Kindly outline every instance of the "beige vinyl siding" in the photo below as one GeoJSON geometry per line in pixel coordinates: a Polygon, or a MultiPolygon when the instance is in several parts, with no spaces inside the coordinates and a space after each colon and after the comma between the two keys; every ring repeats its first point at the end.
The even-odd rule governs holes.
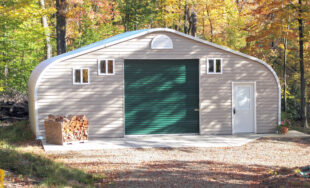
{"type": "Polygon", "coordinates": [[[76,61],[76,59],[71,59],[67,61],[60,62],[50,67],[48,71],[44,74],[38,87],[38,100],[40,131],[44,135],[43,123],[48,114],[59,114],[63,115],[76,114],[85,114],[89,121],[89,134],[91,138],[98,137],[119,137],[123,136],[123,115],[122,111],[123,107],[123,83],[122,62],[116,60],[115,75],[102,75],[98,76],[97,67],[97,58],[93,59],[86,59],[86,61],[76,61]],[[86,85],[73,85],[72,80],[72,68],[89,68],[90,80],[90,84],[86,85]]]}
{"type": "Polygon", "coordinates": [[[166,32],[156,32],[104,48],[60,62],[55,63],[48,68],[40,80],[38,88],[38,100],[39,128],[42,136],[44,135],[43,120],[50,114],[85,114],[89,120],[90,137],[123,137],[124,131],[124,59],[201,59],[200,64],[200,134],[232,134],[232,129],[231,105],[232,99],[231,93],[232,81],[255,81],[256,85],[257,97],[256,101],[257,105],[256,109],[257,119],[257,133],[273,132],[277,123],[278,97],[278,91],[277,84],[273,75],[265,66],[257,62],[183,37],[178,35],[166,32]],[[158,34],[167,34],[173,41],[174,49],[158,50],[154,50],[150,49],[151,40],[158,34]],[[90,74],[90,84],[86,85],[72,85],[72,68],[89,68],[90,74]],[[98,75],[97,68],[97,62],[98,58],[102,59],[106,58],[111,59],[115,59],[115,75],[98,75]],[[223,74],[206,74],[206,62],[207,58],[223,58],[223,74]]]}

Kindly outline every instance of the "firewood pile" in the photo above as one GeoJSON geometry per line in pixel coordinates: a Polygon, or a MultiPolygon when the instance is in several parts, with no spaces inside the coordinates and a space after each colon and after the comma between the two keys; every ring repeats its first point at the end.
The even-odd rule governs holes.
{"type": "Polygon", "coordinates": [[[13,90],[8,90],[8,91],[1,93],[0,94],[0,121],[9,121],[20,120],[24,120],[28,119],[28,100],[26,95],[21,92],[20,92],[13,90]]]}
{"type": "Polygon", "coordinates": [[[47,119],[44,122],[45,129],[46,139],[47,142],[53,144],[59,144],[61,145],[71,143],[84,141],[88,140],[88,121],[85,115],[81,115],[69,116],[68,117],[56,115],[58,116],[49,115],[47,119]]]}

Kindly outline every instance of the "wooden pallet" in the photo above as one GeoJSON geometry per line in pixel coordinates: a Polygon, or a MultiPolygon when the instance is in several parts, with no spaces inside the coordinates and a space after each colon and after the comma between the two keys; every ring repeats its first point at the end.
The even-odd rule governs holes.
{"type": "Polygon", "coordinates": [[[63,145],[71,145],[82,144],[87,142],[87,140],[80,140],[82,141],[77,141],[67,142],[63,142],[63,145]]]}

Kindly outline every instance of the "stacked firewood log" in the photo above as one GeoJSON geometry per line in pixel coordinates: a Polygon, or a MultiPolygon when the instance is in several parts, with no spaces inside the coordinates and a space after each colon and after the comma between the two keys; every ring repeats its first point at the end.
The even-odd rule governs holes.
{"type": "Polygon", "coordinates": [[[49,115],[47,119],[46,119],[44,123],[46,135],[46,141],[49,143],[59,144],[70,143],[80,141],[84,141],[88,139],[88,121],[85,115],[81,115],[69,116],[66,117],[57,115],[58,116],[49,115]]]}

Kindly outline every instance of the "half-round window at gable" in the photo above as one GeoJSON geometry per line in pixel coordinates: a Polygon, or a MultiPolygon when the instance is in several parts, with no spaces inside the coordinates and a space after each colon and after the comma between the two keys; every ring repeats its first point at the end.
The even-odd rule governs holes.
{"type": "Polygon", "coordinates": [[[166,35],[159,35],[155,37],[154,37],[151,44],[151,49],[173,49],[173,44],[171,38],[166,35]]]}

